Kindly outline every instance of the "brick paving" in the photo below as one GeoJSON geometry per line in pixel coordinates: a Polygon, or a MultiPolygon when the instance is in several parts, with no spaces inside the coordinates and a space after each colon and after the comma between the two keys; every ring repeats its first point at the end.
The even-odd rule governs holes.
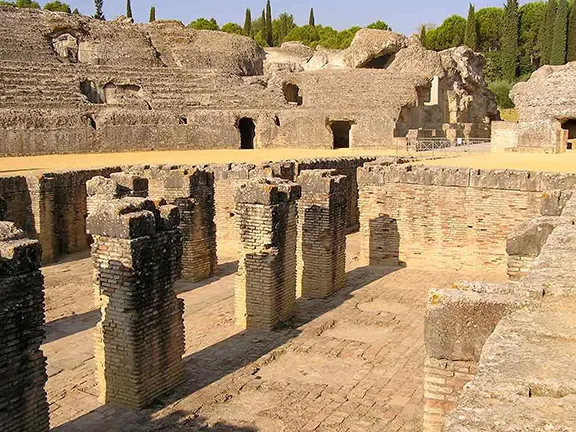
{"type": "MultiPolygon", "coordinates": [[[[155,401],[149,409],[131,410],[105,406],[98,402],[93,359],[94,326],[99,316],[85,304],[93,301],[89,274],[83,259],[65,265],[69,272],[79,271],[73,280],[67,275],[68,288],[86,293],[56,315],[48,311],[48,341],[42,346],[48,358],[49,379],[47,386],[52,426],[58,431],[275,431],[420,431],[422,427],[424,350],[423,321],[427,291],[431,287],[449,286],[457,280],[504,281],[505,274],[480,270],[462,271],[416,268],[381,269],[358,266],[359,235],[348,236],[348,287],[325,300],[298,300],[296,318],[292,324],[272,333],[243,331],[234,324],[233,298],[235,262],[227,262],[223,253],[220,259],[224,264],[220,274],[205,283],[178,283],[179,297],[185,300],[186,354],[186,381],[173,392],[155,401]],[[76,306],[81,313],[73,314],[76,306]]],[[[59,283],[59,266],[45,268],[48,305],[58,305],[57,298],[65,291],[59,283]]]]}

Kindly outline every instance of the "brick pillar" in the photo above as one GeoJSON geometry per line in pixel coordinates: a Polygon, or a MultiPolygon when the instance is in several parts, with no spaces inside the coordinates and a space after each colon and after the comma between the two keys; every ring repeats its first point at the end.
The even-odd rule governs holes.
{"type": "Polygon", "coordinates": [[[97,377],[100,387],[100,399],[106,403],[115,403],[133,407],[143,407],[178,384],[182,378],[184,345],[183,302],[177,298],[172,285],[180,275],[182,250],[182,237],[178,227],[179,219],[176,206],[156,205],[153,201],[139,198],[125,198],[121,200],[111,200],[107,206],[102,206],[88,217],[88,232],[94,236],[92,256],[96,279],[99,289],[102,318],[97,327],[95,350],[97,377]]]}
{"type": "Polygon", "coordinates": [[[264,329],[272,329],[280,323],[293,317],[296,293],[296,267],[297,215],[296,203],[300,196],[301,190],[297,184],[279,179],[260,179],[250,180],[238,188],[236,195],[236,209],[242,249],[237,278],[237,284],[235,294],[235,311],[237,323],[247,328],[264,329]]]}
{"type": "Polygon", "coordinates": [[[0,431],[5,432],[24,432],[49,431],[49,418],[48,405],[44,388],[47,379],[46,368],[46,360],[40,348],[44,335],[44,305],[43,276],[39,269],[41,256],[41,249],[38,241],[26,239],[25,234],[10,222],[0,222],[0,431]]]}
{"type": "Polygon", "coordinates": [[[302,188],[302,196],[298,204],[298,284],[297,295],[312,298],[324,298],[343,288],[346,283],[346,248],[347,208],[348,202],[346,176],[337,176],[333,170],[309,170],[302,172],[298,178],[298,182],[302,188]]]}
{"type": "Polygon", "coordinates": [[[214,174],[203,170],[193,169],[167,171],[164,183],[164,196],[168,202],[178,206],[180,213],[180,226],[183,236],[182,278],[194,282],[201,281],[214,275],[217,271],[216,229],[215,218],[214,189],[214,174]]]}

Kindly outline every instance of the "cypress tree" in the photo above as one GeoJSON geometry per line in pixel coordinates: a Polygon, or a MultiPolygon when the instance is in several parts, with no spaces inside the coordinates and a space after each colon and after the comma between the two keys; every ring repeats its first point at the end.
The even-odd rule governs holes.
{"type": "Polygon", "coordinates": [[[129,18],[133,18],[132,10],[131,5],[131,1],[129,0],[127,0],[126,5],[126,17],[129,18]]]}
{"type": "Polygon", "coordinates": [[[309,17],[309,21],[308,25],[311,27],[315,27],[315,22],[314,9],[312,8],[311,7],[309,17]]]}
{"type": "Polygon", "coordinates": [[[421,44],[424,47],[426,47],[426,27],[425,25],[421,25],[420,30],[420,36],[419,36],[421,44]]]}
{"type": "Polygon", "coordinates": [[[465,35],[464,43],[470,48],[475,51],[477,48],[477,41],[478,37],[477,30],[477,23],[475,13],[475,9],[474,5],[470,3],[469,7],[467,25],[465,35]]]}
{"type": "Polygon", "coordinates": [[[550,61],[552,49],[554,34],[554,24],[556,15],[557,5],[556,0],[549,0],[547,4],[546,14],[543,25],[541,35],[541,65],[550,64],[550,61]]]}
{"type": "Polygon", "coordinates": [[[96,11],[94,17],[96,19],[101,20],[105,20],[105,16],[103,12],[103,0],[93,0],[95,1],[95,5],[96,11]]]}
{"type": "Polygon", "coordinates": [[[505,7],[505,24],[502,45],[502,72],[503,78],[511,82],[515,80],[516,78],[518,66],[518,43],[519,25],[518,4],[518,0],[507,0],[507,3],[505,7]]]}
{"type": "Polygon", "coordinates": [[[246,36],[251,37],[252,35],[252,25],[251,10],[247,7],[245,14],[244,32],[246,36]]]}
{"type": "Polygon", "coordinates": [[[561,65],[565,64],[566,60],[567,36],[568,14],[568,5],[566,0],[559,0],[554,27],[554,32],[552,48],[550,59],[550,64],[555,65],[561,65]]]}
{"type": "Polygon", "coordinates": [[[266,41],[271,48],[273,45],[273,35],[272,20],[272,16],[270,0],[267,0],[266,8],[265,21],[265,31],[266,41]]]}
{"type": "Polygon", "coordinates": [[[80,15],[80,13],[78,9],[79,8],[75,8],[72,13],[74,15],[80,15]]]}
{"type": "Polygon", "coordinates": [[[150,8],[149,21],[149,22],[153,22],[156,21],[156,11],[155,6],[153,6],[150,8]]]}
{"type": "Polygon", "coordinates": [[[567,62],[576,61],[576,0],[572,1],[572,6],[570,16],[568,31],[568,41],[567,58],[567,62]]]}

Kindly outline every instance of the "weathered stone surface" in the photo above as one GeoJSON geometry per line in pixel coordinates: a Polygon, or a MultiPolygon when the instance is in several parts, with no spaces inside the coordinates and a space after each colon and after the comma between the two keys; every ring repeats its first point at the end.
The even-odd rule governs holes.
{"type": "Polygon", "coordinates": [[[360,29],[356,34],[349,48],[343,54],[344,65],[353,68],[360,68],[364,67],[373,60],[379,57],[392,55],[396,53],[407,46],[408,42],[405,36],[389,31],[369,29],[360,29]]]}
{"type": "Polygon", "coordinates": [[[548,237],[558,225],[572,224],[571,218],[551,217],[547,217],[543,216],[526,221],[513,230],[509,235],[507,241],[507,253],[511,255],[536,258],[540,253],[541,249],[547,241],[548,237]]]}

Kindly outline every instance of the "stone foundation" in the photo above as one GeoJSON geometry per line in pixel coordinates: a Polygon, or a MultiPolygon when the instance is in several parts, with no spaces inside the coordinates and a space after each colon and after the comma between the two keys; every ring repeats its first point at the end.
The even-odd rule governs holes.
{"type": "Polygon", "coordinates": [[[175,206],[158,205],[148,199],[126,198],[122,200],[113,200],[106,206],[91,214],[88,220],[88,230],[94,237],[92,248],[92,258],[95,271],[95,282],[98,287],[102,318],[97,327],[95,354],[101,402],[144,408],[157,397],[170,390],[181,381],[183,370],[182,356],[184,351],[183,304],[176,296],[172,287],[174,282],[180,276],[182,252],[182,235],[178,228],[179,220],[178,210],[175,206]]]}
{"type": "Polygon", "coordinates": [[[40,348],[44,335],[44,306],[43,277],[40,271],[41,250],[38,240],[27,240],[24,233],[9,222],[0,222],[0,432],[49,432],[49,420],[48,405],[44,386],[47,380],[46,367],[46,360],[40,348]]]}
{"type": "Polygon", "coordinates": [[[311,170],[302,172],[298,178],[298,182],[302,188],[302,196],[298,204],[298,276],[297,295],[310,298],[324,298],[344,287],[346,283],[346,220],[348,204],[348,197],[346,193],[348,189],[346,177],[335,175],[335,171],[327,170],[311,170]]]}
{"type": "Polygon", "coordinates": [[[235,313],[237,323],[246,329],[271,329],[293,317],[296,294],[296,256],[297,226],[296,201],[300,198],[301,188],[294,183],[277,179],[256,179],[241,185],[236,191],[236,210],[242,250],[238,271],[235,295],[235,313]]]}

